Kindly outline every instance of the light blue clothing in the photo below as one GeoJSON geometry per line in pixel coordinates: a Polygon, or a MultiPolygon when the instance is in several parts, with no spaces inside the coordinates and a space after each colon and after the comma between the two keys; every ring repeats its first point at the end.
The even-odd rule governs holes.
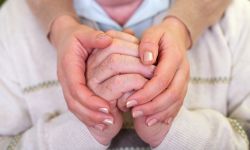
{"type": "Polygon", "coordinates": [[[127,22],[124,26],[121,26],[109,17],[108,15],[102,8],[95,0],[74,0],[74,5],[78,15],[86,20],[96,23],[96,28],[105,31],[112,29],[121,31],[125,28],[129,28],[133,29],[138,37],[140,37],[143,31],[154,24],[154,17],[159,15],[160,13],[165,12],[169,8],[170,4],[170,0],[144,0],[142,3],[133,15],[127,22]]]}

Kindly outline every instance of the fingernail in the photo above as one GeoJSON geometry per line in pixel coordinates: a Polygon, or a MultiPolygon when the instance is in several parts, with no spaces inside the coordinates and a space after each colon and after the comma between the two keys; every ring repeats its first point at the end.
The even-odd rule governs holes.
{"type": "Polygon", "coordinates": [[[105,114],[109,114],[109,110],[106,108],[99,108],[99,111],[105,113],[105,114]]]}
{"type": "Polygon", "coordinates": [[[147,122],[147,126],[151,127],[151,126],[155,125],[158,121],[157,119],[152,119],[147,122]]]}
{"type": "Polygon", "coordinates": [[[126,103],[127,108],[133,107],[133,106],[137,105],[137,101],[133,100],[129,101],[126,103]]]}
{"type": "Polygon", "coordinates": [[[143,116],[143,112],[141,111],[134,111],[132,114],[133,118],[135,118],[143,116]]]}
{"type": "Polygon", "coordinates": [[[98,124],[93,127],[96,129],[102,131],[104,130],[104,125],[102,124],[98,124]]]}
{"type": "Polygon", "coordinates": [[[102,122],[107,125],[109,125],[107,126],[113,125],[113,119],[106,119],[102,122]]]}
{"type": "Polygon", "coordinates": [[[153,61],[153,53],[149,51],[145,51],[147,52],[144,52],[144,54],[143,58],[144,62],[149,62],[153,61]]]}

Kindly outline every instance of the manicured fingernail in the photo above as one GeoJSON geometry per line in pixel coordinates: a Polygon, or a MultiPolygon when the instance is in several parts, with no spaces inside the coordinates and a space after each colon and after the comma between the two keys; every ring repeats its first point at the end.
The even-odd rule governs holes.
{"type": "Polygon", "coordinates": [[[106,119],[102,122],[107,125],[109,125],[107,126],[113,125],[113,119],[106,119]]]}
{"type": "Polygon", "coordinates": [[[98,124],[93,127],[98,130],[103,131],[105,126],[102,124],[98,124]]]}
{"type": "Polygon", "coordinates": [[[146,51],[145,53],[144,51],[144,55],[143,58],[144,62],[149,62],[153,61],[153,53],[148,51],[146,51]]]}
{"type": "Polygon", "coordinates": [[[99,111],[105,113],[105,114],[109,114],[109,110],[106,108],[99,108],[99,111]]]}
{"type": "Polygon", "coordinates": [[[155,125],[158,121],[157,119],[152,119],[147,122],[147,126],[151,127],[151,126],[155,125]]]}
{"type": "Polygon", "coordinates": [[[143,116],[143,112],[141,111],[134,111],[132,114],[133,118],[135,118],[143,116]]]}
{"type": "Polygon", "coordinates": [[[133,100],[130,100],[132,101],[128,101],[126,104],[126,107],[129,108],[134,106],[137,105],[137,101],[133,100]]]}

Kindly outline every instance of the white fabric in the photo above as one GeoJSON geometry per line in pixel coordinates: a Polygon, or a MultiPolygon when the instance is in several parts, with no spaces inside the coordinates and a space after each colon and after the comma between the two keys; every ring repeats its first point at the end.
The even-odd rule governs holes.
{"type": "MultiPolygon", "coordinates": [[[[54,150],[106,149],[107,147],[100,144],[94,139],[83,124],[67,110],[60,86],[46,86],[25,92],[28,87],[35,87],[41,83],[56,79],[56,51],[48,42],[45,36],[23,0],[8,0],[0,11],[0,112],[0,138],[1,142],[0,149],[5,147],[9,136],[13,136],[22,133],[21,139],[18,143],[17,148],[23,150],[45,150],[49,149],[54,150]],[[51,115],[56,112],[60,113],[53,118],[49,119],[51,115]]],[[[233,129],[227,117],[231,117],[245,121],[250,119],[250,82],[249,78],[250,74],[250,70],[249,66],[250,62],[250,3],[244,0],[235,0],[227,11],[225,16],[221,21],[205,32],[201,38],[189,53],[189,57],[192,77],[202,79],[200,80],[191,80],[184,105],[174,122],[168,134],[161,144],[156,149],[160,150],[171,149],[177,150],[184,149],[196,150],[203,149],[211,149],[215,150],[228,149],[247,149],[247,144],[241,135],[237,131],[233,129]]]]}

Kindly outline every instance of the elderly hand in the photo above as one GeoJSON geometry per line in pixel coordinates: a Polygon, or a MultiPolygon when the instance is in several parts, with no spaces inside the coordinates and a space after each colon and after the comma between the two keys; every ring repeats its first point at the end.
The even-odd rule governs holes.
{"type": "Polygon", "coordinates": [[[112,105],[110,113],[114,116],[114,119],[110,119],[108,118],[104,120],[97,125],[90,129],[90,131],[95,138],[102,144],[106,144],[111,141],[114,136],[119,132],[122,126],[122,118],[120,110],[116,106],[117,100],[125,93],[135,90],[141,89],[147,80],[146,78],[151,78],[154,70],[154,66],[144,66],[140,61],[138,57],[138,40],[134,36],[124,33],[116,31],[110,31],[106,33],[112,37],[113,37],[113,41],[110,46],[102,50],[96,49],[91,55],[88,59],[87,68],[87,83],[90,88],[99,96],[107,100],[112,105]]]}
{"type": "Polygon", "coordinates": [[[143,61],[144,64],[151,64],[155,63],[158,55],[158,63],[152,79],[140,90],[134,93],[132,96],[128,97],[127,107],[133,107],[132,111],[133,117],[148,116],[145,119],[146,123],[149,127],[152,126],[158,122],[164,122],[167,124],[171,124],[171,122],[178,112],[183,102],[187,89],[189,78],[189,66],[186,54],[187,49],[190,45],[190,41],[188,32],[184,25],[179,21],[173,17],[169,17],[160,24],[152,27],[145,31],[142,37],[139,48],[140,52],[140,57],[143,61]]]}
{"type": "Polygon", "coordinates": [[[58,77],[62,87],[65,98],[69,108],[85,125],[89,126],[93,126],[101,122],[107,118],[113,118],[108,112],[110,111],[109,103],[103,99],[95,95],[92,91],[87,88],[85,81],[85,71],[86,67],[85,62],[89,54],[95,48],[105,48],[109,46],[112,42],[112,38],[100,31],[96,31],[86,26],[80,24],[72,18],[68,16],[62,16],[57,19],[53,24],[52,29],[50,36],[52,43],[57,49],[58,61],[57,65],[58,77]]]}

